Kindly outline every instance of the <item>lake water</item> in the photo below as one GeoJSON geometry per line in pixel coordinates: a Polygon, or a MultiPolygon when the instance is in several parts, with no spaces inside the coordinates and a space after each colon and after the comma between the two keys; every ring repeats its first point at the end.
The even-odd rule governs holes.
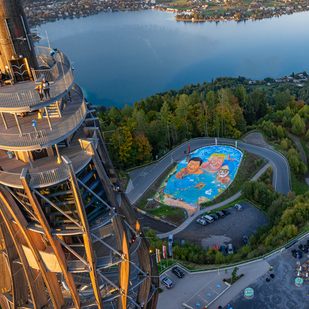
{"type": "Polygon", "coordinates": [[[309,42],[308,38],[309,20],[309,12],[300,13],[259,21],[207,23],[175,22],[173,13],[148,10],[135,12],[103,13],[85,18],[61,20],[38,27],[41,38],[39,45],[48,46],[45,34],[46,29],[52,47],[62,50],[71,60],[75,69],[76,80],[82,87],[89,101],[96,105],[101,105],[122,107],[126,103],[131,104],[156,93],[171,89],[177,90],[187,84],[207,81],[220,76],[242,76],[258,79],[283,76],[295,72],[309,70],[309,42]]]}

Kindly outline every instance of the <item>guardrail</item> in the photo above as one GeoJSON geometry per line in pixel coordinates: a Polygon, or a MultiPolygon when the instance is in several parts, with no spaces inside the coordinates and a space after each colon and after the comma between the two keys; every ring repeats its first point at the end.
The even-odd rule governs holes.
{"type": "Polygon", "coordinates": [[[32,132],[20,134],[12,134],[0,133],[0,144],[2,149],[17,150],[22,147],[25,148],[22,150],[29,150],[33,148],[33,146],[38,147],[36,148],[47,147],[56,143],[58,139],[63,139],[79,126],[84,121],[86,114],[87,109],[82,93],[80,86],[75,83],[72,89],[78,93],[82,95],[82,104],[78,110],[70,117],[64,121],[53,127],[53,131],[49,129],[39,130],[32,132]]]}
{"type": "MultiPolygon", "coordinates": [[[[46,70],[46,78],[49,82],[51,79],[56,81],[50,85],[50,89],[51,101],[54,98],[60,96],[70,90],[73,84],[74,79],[71,64],[67,56],[60,52],[56,57],[58,63],[54,69],[46,70]],[[60,70],[58,77],[57,75],[57,70],[60,70]],[[54,73],[56,75],[52,77],[54,73]]],[[[29,89],[20,91],[15,91],[11,93],[0,93],[0,108],[12,110],[14,110],[14,108],[29,107],[29,108],[42,103],[38,94],[35,89],[35,84],[29,82],[29,89]]],[[[45,57],[49,57],[49,53],[51,49],[43,47],[37,47],[36,50],[37,53],[44,53],[45,57]]],[[[38,80],[43,75],[45,70],[39,70],[34,74],[34,78],[38,80]]]]}

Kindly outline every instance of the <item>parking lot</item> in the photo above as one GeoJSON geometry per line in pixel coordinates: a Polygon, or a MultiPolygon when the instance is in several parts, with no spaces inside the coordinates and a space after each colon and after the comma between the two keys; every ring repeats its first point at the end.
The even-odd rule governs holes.
{"type": "Polygon", "coordinates": [[[234,206],[229,208],[230,215],[226,216],[225,217],[205,226],[198,224],[195,220],[184,230],[174,236],[174,239],[182,240],[183,239],[202,245],[203,248],[212,247],[216,245],[220,246],[232,243],[235,250],[243,246],[243,236],[245,235],[249,237],[253,234],[259,226],[266,225],[269,223],[268,217],[248,202],[243,202],[239,204],[244,208],[239,212],[234,206]]]}
{"type": "Polygon", "coordinates": [[[222,269],[219,273],[216,271],[208,273],[190,274],[184,271],[186,277],[179,278],[169,270],[163,276],[167,277],[173,281],[175,285],[173,288],[169,289],[162,285],[160,286],[163,291],[160,295],[159,300],[158,308],[163,309],[171,309],[184,308],[183,303],[184,303],[193,308],[203,308],[229,287],[225,283],[224,285],[223,279],[226,275],[222,269]]]}

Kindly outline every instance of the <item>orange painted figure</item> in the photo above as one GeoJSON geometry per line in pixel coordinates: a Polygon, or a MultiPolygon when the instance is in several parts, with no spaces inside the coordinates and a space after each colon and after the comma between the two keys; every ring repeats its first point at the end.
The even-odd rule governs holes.
{"type": "Polygon", "coordinates": [[[194,157],[189,160],[187,167],[181,169],[175,176],[176,179],[181,179],[187,176],[188,175],[199,174],[203,174],[203,172],[200,168],[203,162],[201,158],[197,157],[194,157]]]}
{"type": "Polygon", "coordinates": [[[229,154],[228,156],[223,154],[218,153],[214,153],[209,157],[208,161],[202,164],[201,167],[203,169],[210,173],[215,173],[219,171],[223,163],[226,159],[227,157],[227,160],[233,161],[235,159],[230,159],[230,158],[229,154]]]}

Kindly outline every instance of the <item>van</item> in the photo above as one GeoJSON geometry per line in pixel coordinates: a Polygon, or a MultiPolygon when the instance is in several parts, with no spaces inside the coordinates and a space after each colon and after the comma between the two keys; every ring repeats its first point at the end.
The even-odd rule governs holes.
{"type": "Polygon", "coordinates": [[[207,215],[206,215],[202,218],[205,220],[209,223],[215,222],[214,221],[214,220],[211,216],[207,215]]]}
{"type": "Polygon", "coordinates": [[[168,243],[173,244],[173,235],[169,235],[168,242],[168,243]]]}

